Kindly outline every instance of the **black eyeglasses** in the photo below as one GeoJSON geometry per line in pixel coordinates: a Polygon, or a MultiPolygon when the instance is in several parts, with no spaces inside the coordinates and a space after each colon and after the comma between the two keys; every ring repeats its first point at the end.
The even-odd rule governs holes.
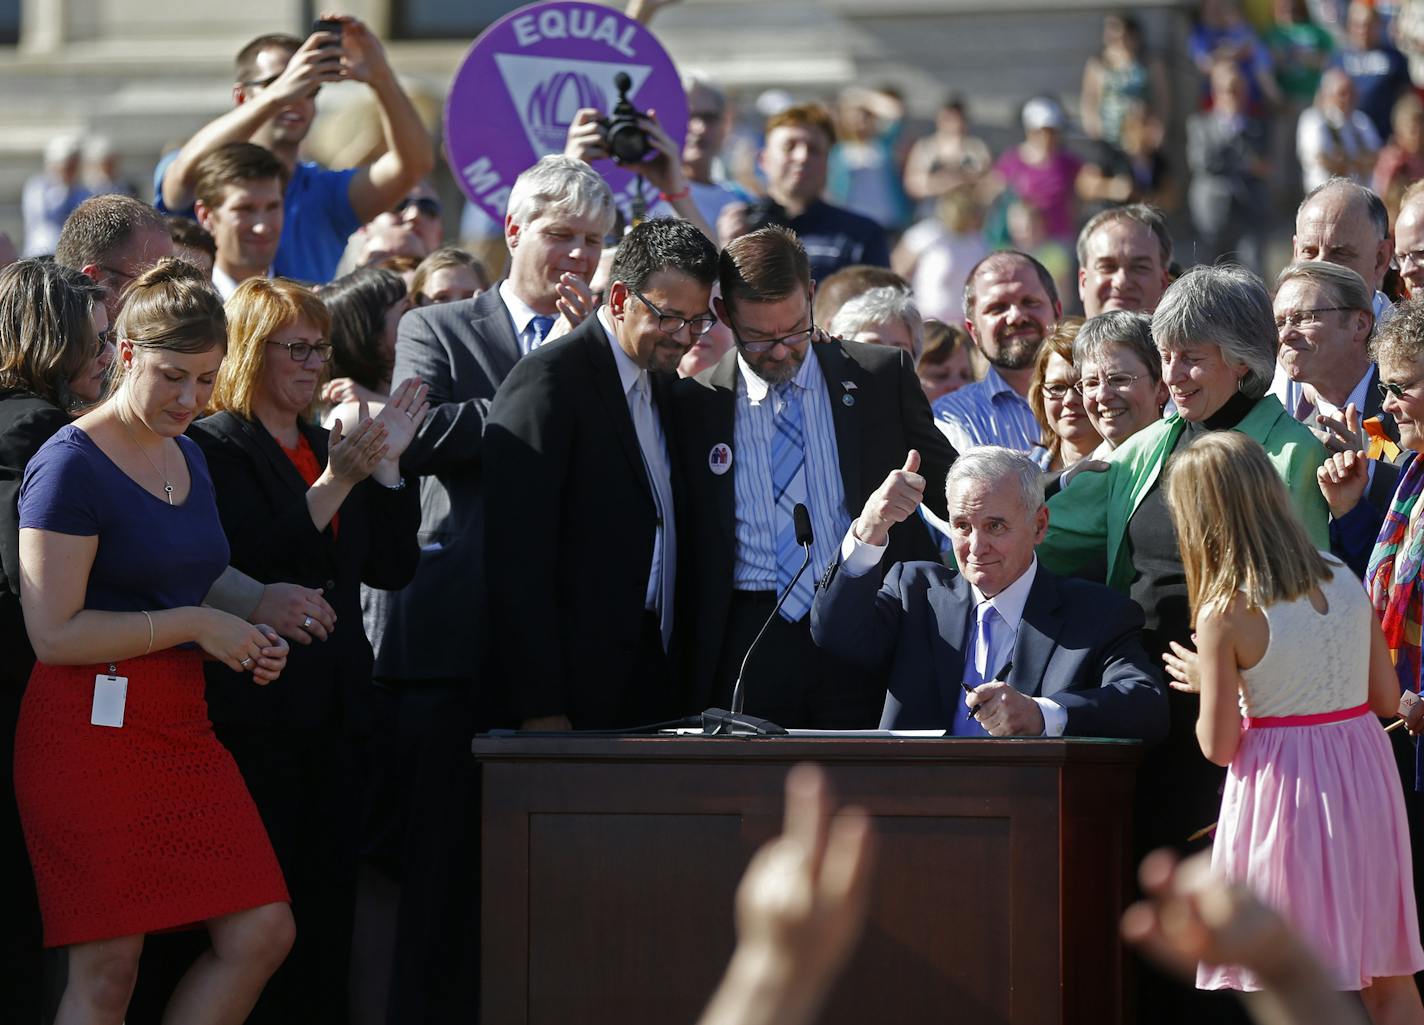
{"type": "Polygon", "coordinates": [[[1299,328],[1313,326],[1320,323],[1320,314],[1327,312],[1339,312],[1352,311],[1353,308],[1336,306],[1293,311],[1276,317],[1275,321],[1278,331],[1287,329],[1288,327],[1299,328]]]}
{"type": "Polygon", "coordinates": [[[329,343],[310,343],[302,341],[292,342],[286,342],[269,339],[267,343],[281,346],[287,349],[291,358],[295,361],[301,363],[305,362],[311,354],[315,353],[321,363],[328,363],[332,357],[334,347],[329,343]]]}
{"type": "Polygon", "coordinates": [[[394,209],[394,213],[398,215],[402,214],[408,209],[413,206],[420,215],[432,218],[440,217],[442,210],[440,202],[432,197],[408,197],[401,200],[394,209]]]}
{"type": "Polygon", "coordinates": [[[660,331],[673,336],[685,326],[689,328],[691,335],[695,338],[705,335],[716,324],[716,317],[709,313],[689,319],[666,313],[650,301],[637,290],[629,287],[628,291],[638,299],[659,317],[658,326],[660,331]]]}
{"type": "Polygon", "coordinates": [[[1076,390],[1077,385],[1064,383],[1056,384],[1051,384],[1045,383],[1040,386],[1044,395],[1057,401],[1061,401],[1067,397],[1069,393],[1076,390]]]}
{"type": "Polygon", "coordinates": [[[729,319],[728,323],[733,333],[734,340],[738,347],[747,352],[757,354],[767,352],[779,344],[792,348],[801,345],[814,337],[817,330],[814,320],[814,314],[810,310],[810,296],[807,294],[808,315],[809,327],[788,335],[766,340],[747,341],[741,337],[740,332],[735,323],[729,319]]]}
{"type": "Polygon", "coordinates": [[[1382,397],[1387,398],[1391,396],[1397,399],[1403,399],[1407,391],[1420,383],[1420,377],[1404,385],[1380,380],[1377,385],[1382,397]]]}
{"type": "Polygon", "coordinates": [[[249,81],[244,81],[239,84],[246,88],[264,88],[269,86],[279,78],[282,72],[279,72],[261,80],[249,81]]]}

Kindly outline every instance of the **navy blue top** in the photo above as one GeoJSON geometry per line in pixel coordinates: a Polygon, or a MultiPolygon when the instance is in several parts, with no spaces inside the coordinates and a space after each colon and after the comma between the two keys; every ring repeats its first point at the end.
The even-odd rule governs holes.
{"type": "Polygon", "coordinates": [[[785,222],[800,238],[806,250],[813,280],[819,282],[843,267],[858,264],[866,264],[883,267],[889,267],[889,255],[885,230],[873,220],[819,200],[808,207],[804,213],[785,222]]]}
{"type": "Polygon", "coordinates": [[[66,425],[44,444],[27,466],[19,497],[19,525],[63,534],[99,538],[98,548],[88,581],[84,607],[93,611],[132,611],[198,606],[229,562],[229,547],[219,520],[213,487],[201,449],[187,437],[177,437],[192,479],[187,500],[171,506],[129,477],[78,426],[66,425]]]}

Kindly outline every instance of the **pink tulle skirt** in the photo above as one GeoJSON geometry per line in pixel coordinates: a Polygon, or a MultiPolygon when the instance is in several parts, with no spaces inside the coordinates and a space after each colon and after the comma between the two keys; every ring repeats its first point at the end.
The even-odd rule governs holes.
{"type": "MultiPolygon", "coordinates": [[[[1212,855],[1215,872],[1245,884],[1294,926],[1341,990],[1360,990],[1377,977],[1408,975],[1424,968],[1415,904],[1410,844],[1398,771],[1388,741],[1377,718],[1368,712],[1343,721],[1317,725],[1246,729],[1229,770],[1212,855]]],[[[1259,979],[1243,968],[1200,966],[1196,985],[1203,989],[1259,990],[1259,979]]]]}

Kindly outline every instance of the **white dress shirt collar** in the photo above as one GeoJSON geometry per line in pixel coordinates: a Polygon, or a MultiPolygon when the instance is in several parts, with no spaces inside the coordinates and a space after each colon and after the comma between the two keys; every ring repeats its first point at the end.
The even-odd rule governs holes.
{"type": "MultiPolygon", "coordinates": [[[[213,267],[211,279],[214,287],[224,301],[229,299],[241,283],[235,280],[215,263],[213,267]]],[[[259,276],[266,277],[271,277],[270,268],[259,276]]]]}
{"type": "Polygon", "coordinates": [[[612,350],[625,399],[643,372],[633,361],[621,346],[614,331],[608,307],[604,305],[599,308],[596,314],[612,350]]]}
{"type": "Polygon", "coordinates": [[[515,294],[510,280],[506,278],[499,285],[499,294],[507,309],[512,319],[516,337],[522,338],[532,319],[539,314],[515,294]]]}
{"type": "Polygon", "coordinates": [[[1012,635],[1016,634],[1022,619],[1027,599],[1037,573],[1037,559],[1035,553],[1028,567],[1015,581],[991,598],[987,598],[978,588],[971,585],[971,591],[976,607],[986,602],[994,607],[1012,635]]]}

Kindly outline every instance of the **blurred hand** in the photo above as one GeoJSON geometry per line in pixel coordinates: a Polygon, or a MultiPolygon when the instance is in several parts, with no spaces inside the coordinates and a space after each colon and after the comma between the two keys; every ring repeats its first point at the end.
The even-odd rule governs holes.
{"type": "Polygon", "coordinates": [[[715,227],[720,245],[725,246],[733,240],[750,231],[749,205],[741,202],[733,202],[725,205],[719,213],[715,227]]]}
{"type": "Polygon", "coordinates": [[[339,377],[331,380],[322,387],[321,396],[322,400],[333,406],[346,402],[384,402],[387,397],[363,386],[348,377],[339,377]]]}
{"type": "Polygon", "coordinates": [[[1286,923],[1277,914],[1258,901],[1244,886],[1234,885],[1212,875],[1209,851],[1179,863],[1174,853],[1161,849],[1148,855],[1139,867],[1139,880],[1148,899],[1131,905],[1123,916],[1121,929],[1125,938],[1165,968],[1184,979],[1193,979],[1199,961],[1211,965],[1242,965],[1264,976],[1280,975],[1289,970],[1289,961],[1302,955],[1286,923]]]}
{"type": "Polygon", "coordinates": [[[358,19],[349,15],[329,13],[322,16],[340,21],[344,24],[341,39],[342,53],[342,69],[345,76],[353,80],[368,84],[379,77],[391,75],[392,71],[383,45],[377,35],[358,19]]]}

